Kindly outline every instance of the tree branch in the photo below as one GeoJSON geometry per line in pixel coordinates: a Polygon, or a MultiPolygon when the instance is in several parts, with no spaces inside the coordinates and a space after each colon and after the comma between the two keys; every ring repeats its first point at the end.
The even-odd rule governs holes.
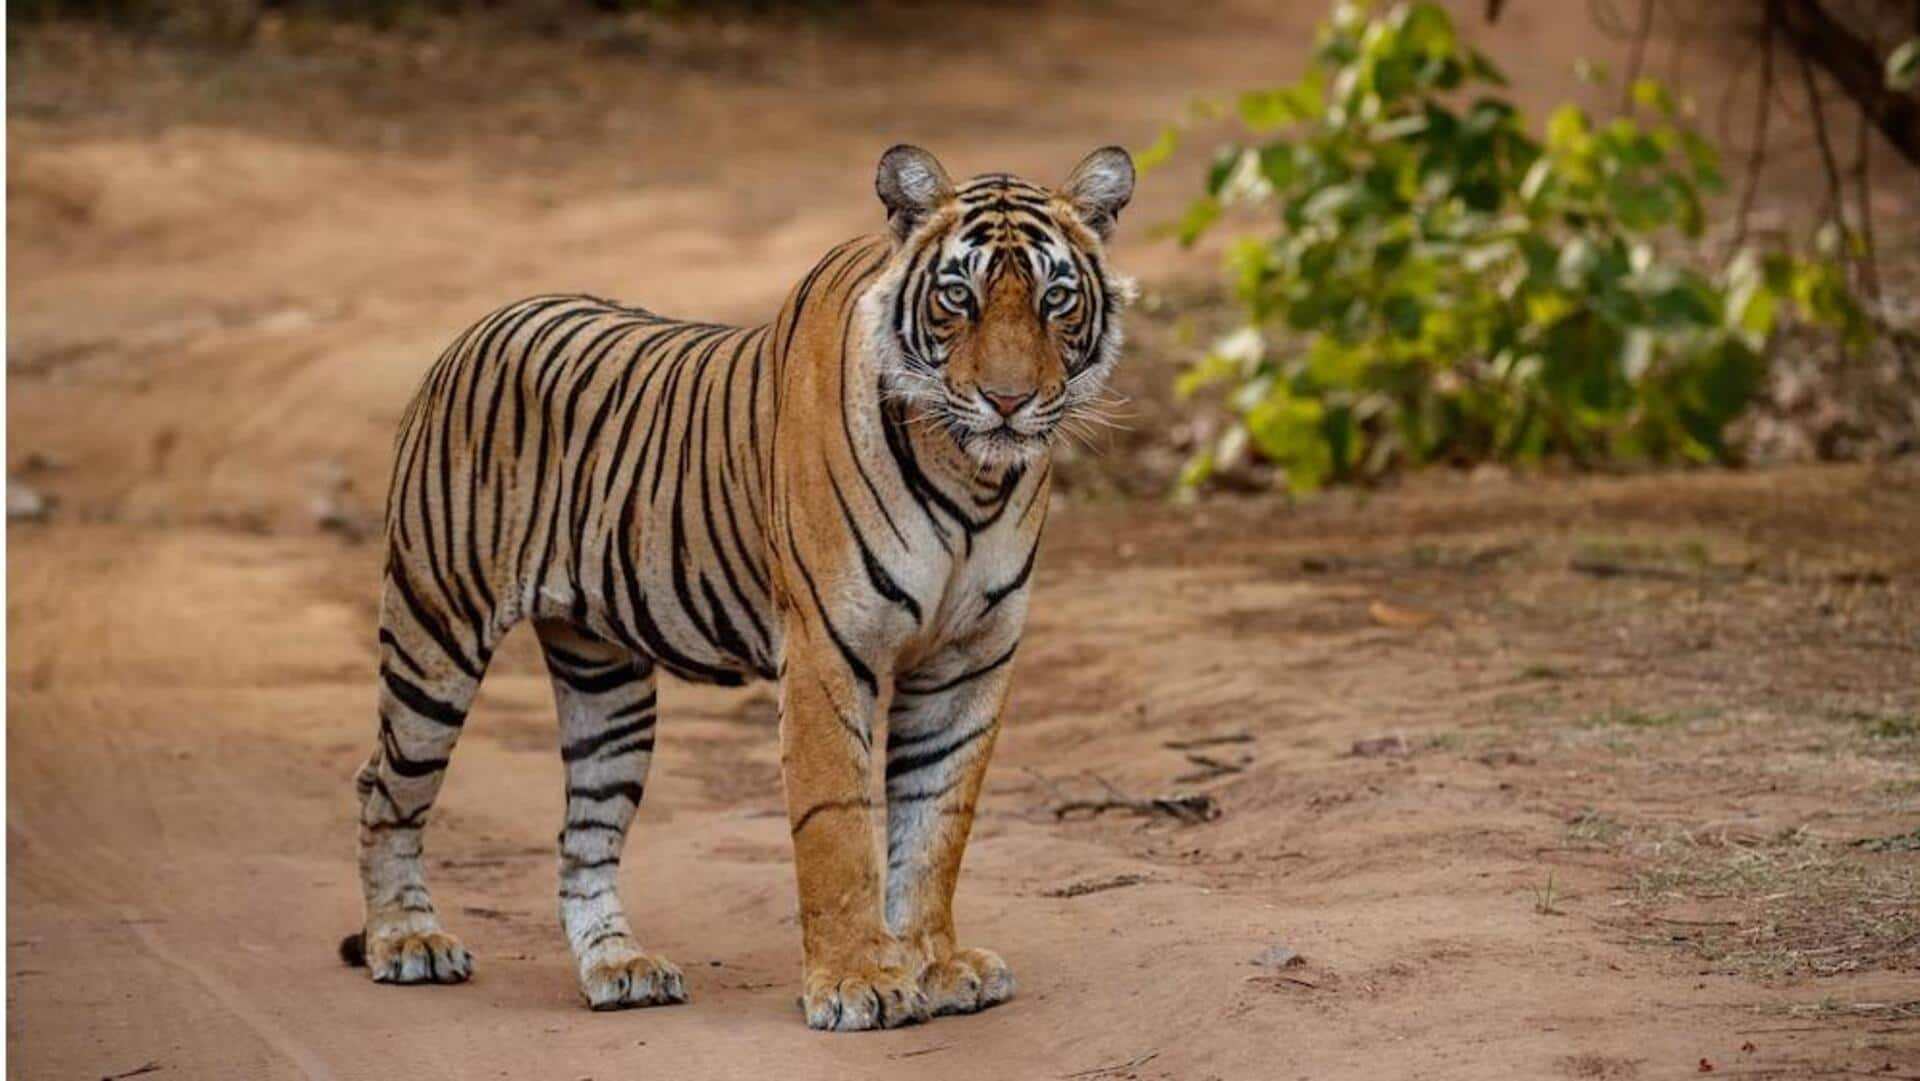
{"type": "MultiPolygon", "coordinates": [[[[1809,52],[1803,47],[1797,49],[1801,77],[1809,106],[1809,112],[1827,182],[1827,201],[1821,216],[1834,221],[1844,229],[1844,194],[1839,168],[1826,123],[1824,108],[1809,52]]],[[[1848,245],[1842,244],[1843,259],[1848,245]]]]}
{"type": "Polygon", "coordinates": [[[1769,19],[1779,24],[1800,53],[1823,68],[1858,105],[1890,144],[1910,163],[1920,168],[1920,98],[1889,89],[1884,83],[1883,64],[1874,48],[1832,17],[1817,0],[1768,0],[1769,19]]]}
{"type": "Polygon", "coordinates": [[[1773,65],[1774,45],[1772,20],[1768,19],[1763,26],[1758,87],[1756,98],[1754,125],[1748,152],[1744,181],[1735,218],[1736,223],[1735,248],[1739,247],[1747,237],[1749,221],[1766,155],[1766,140],[1773,87],[1773,65]]]}
{"type": "Polygon", "coordinates": [[[1635,85],[1641,76],[1646,50],[1652,27],[1655,0],[1642,0],[1638,21],[1633,31],[1627,71],[1623,80],[1621,112],[1630,113],[1633,107],[1635,85]]]}
{"type": "Polygon", "coordinates": [[[1862,288],[1867,297],[1877,301],[1881,297],[1875,235],[1873,225],[1872,193],[1870,175],[1870,149],[1871,139],[1869,123],[1865,110],[1861,109],[1857,114],[1854,171],[1861,246],[1860,272],[1862,288]]]}

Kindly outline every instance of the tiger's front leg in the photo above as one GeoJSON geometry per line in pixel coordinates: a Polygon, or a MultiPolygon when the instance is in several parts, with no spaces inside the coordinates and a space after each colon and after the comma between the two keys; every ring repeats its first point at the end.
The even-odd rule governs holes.
{"type": "Polygon", "coordinates": [[[953,898],[980,788],[996,737],[1009,682],[1013,645],[984,659],[961,658],[897,680],[890,712],[886,768],[888,839],[887,921],[890,929],[922,958],[919,982],[935,1014],[969,1013],[998,1004],[1012,997],[1016,983],[1004,959],[990,950],[957,946],[952,915],[953,898]]]}
{"type": "Polygon", "coordinates": [[[894,1027],[924,1020],[930,1015],[928,1001],[917,985],[915,957],[885,927],[869,786],[873,719],[877,689],[875,678],[858,660],[841,652],[824,622],[793,622],[788,633],[788,654],[782,680],[781,741],[787,803],[794,851],[805,959],[802,1005],[810,1028],[841,1031],[894,1027]]]}

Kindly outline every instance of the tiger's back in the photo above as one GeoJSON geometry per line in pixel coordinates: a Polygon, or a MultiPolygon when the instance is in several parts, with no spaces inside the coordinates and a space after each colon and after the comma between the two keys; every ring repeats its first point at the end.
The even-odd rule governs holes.
{"type": "Polygon", "coordinates": [[[568,621],[647,656],[688,679],[725,683],[772,676],[778,653],[765,548],[765,429],[772,425],[770,327],[742,328],[674,320],[592,297],[543,295],[492,312],[460,337],[431,371],[401,425],[387,510],[391,589],[460,617],[456,644],[478,660],[519,620],[568,621]]]}

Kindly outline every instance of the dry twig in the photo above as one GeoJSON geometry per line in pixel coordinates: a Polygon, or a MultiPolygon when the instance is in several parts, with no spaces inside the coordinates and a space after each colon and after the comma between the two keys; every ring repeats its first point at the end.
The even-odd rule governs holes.
{"type": "Polygon", "coordinates": [[[1221,812],[1217,802],[1212,797],[1200,794],[1187,794],[1142,798],[1129,795],[1096,774],[1089,775],[1109,792],[1109,798],[1096,800],[1071,800],[1053,807],[1055,820],[1063,821],[1074,816],[1093,818],[1112,810],[1122,810],[1143,817],[1168,817],[1187,824],[1203,823],[1218,818],[1221,812]]]}
{"type": "Polygon", "coordinates": [[[1241,744],[1253,742],[1251,734],[1243,732],[1176,740],[1163,741],[1162,746],[1168,749],[1183,751],[1195,750],[1206,747],[1227,744],[1241,744]]]}
{"type": "Polygon", "coordinates": [[[1197,784],[1217,779],[1221,777],[1244,772],[1245,766],[1254,760],[1249,756],[1243,756],[1239,763],[1231,763],[1203,754],[1190,753],[1185,756],[1188,761],[1202,768],[1195,771],[1175,777],[1175,784],[1197,784]]]}
{"type": "Polygon", "coordinates": [[[1117,1075],[1140,1067],[1158,1056],[1159,1052],[1155,1051],[1129,1061],[1101,1066],[1061,1075],[1062,1079],[1090,1078],[1117,1075]]]}

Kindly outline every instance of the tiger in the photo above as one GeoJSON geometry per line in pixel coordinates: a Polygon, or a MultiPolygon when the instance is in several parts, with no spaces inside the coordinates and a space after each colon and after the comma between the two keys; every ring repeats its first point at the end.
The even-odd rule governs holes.
{"type": "Polygon", "coordinates": [[[997,172],[956,184],[928,151],[902,144],[882,155],[874,179],[887,228],[832,248],[789,292],[773,321],[751,328],[678,320],[590,295],[542,295],[496,310],[460,334],[430,368],[400,420],[389,484],[378,629],[378,739],[356,778],[363,925],[340,949],[381,984],[460,983],[473,975],[473,954],[440,924],[425,877],[422,833],[474,696],[502,636],[522,621],[532,623],[555,696],[567,795],[559,848],[559,912],[587,1006],[599,1010],[685,1002],[686,975],[635,937],[618,892],[619,863],[655,747],[658,674],[719,685],[777,679],[780,753],[803,948],[801,1008],[812,1029],[881,1029],[994,1006],[1014,995],[1015,979],[1001,955],[957,942],[951,901],[1022,634],[1052,479],[1051,451],[1068,423],[1098,411],[1124,341],[1120,318],[1135,290],[1108,262],[1106,247],[1135,186],[1133,159],[1119,146],[1094,150],[1056,190],[997,172]],[[875,731],[883,730],[884,809],[872,798],[875,731]]]}

